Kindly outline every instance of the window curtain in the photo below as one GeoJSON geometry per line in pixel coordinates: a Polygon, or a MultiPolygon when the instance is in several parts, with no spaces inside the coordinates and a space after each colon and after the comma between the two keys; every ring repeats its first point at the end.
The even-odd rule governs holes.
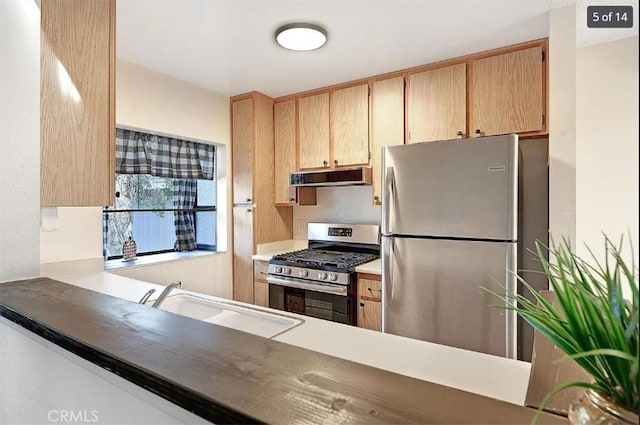
{"type": "MultiPolygon", "coordinates": [[[[176,211],[174,221],[176,237],[175,251],[186,251],[195,250],[197,247],[195,236],[195,226],[194,213],[190,211],[176,211]]],[[[195,207],[197,186],[196,180],[188,179],[178,179],[173,181],[173,204],[176,209],[182,208],[187,209],[192,209],[195,207]]]]}
{"type": "Polygon", "coordinates": [[[201,179],[214,180],[214,163],[215,147],[211,145],[133,131],[117,128],[116,133],[116,173],[125,174],[149,174],[154,176],[184,179],[201,179]]]}

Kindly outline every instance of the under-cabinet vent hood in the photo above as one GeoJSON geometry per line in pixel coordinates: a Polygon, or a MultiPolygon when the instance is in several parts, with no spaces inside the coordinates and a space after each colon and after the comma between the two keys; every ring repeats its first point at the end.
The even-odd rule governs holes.
{"type": "Polygon", "coordinates": [[[309,186],[319,187],[328,186],[342,186],[365,185],[371,185],[372,173],[370,167],[361,166],[363,167],[314,170],[291,173],[290,178],[290,182],[291,186],[296,186],[300,187],[309,186]]]}

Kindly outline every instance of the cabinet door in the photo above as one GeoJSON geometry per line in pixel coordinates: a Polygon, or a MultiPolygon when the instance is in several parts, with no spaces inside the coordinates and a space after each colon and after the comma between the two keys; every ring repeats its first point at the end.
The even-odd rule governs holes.
{"type": "Polygon", "coordinates": [[[358,86],[337,90],[330,94],[330,129],[333,152],[333,166],[344,166],[369,163],[369,116],[368,83],[358,86]]]}
{"type": "Polygon", "coordinates": [[[482,135],[491,135],[538,131],[543,129],[544,98],[543,93],[543,72],[542,49],[539,45],[532,48],[477,60],[472,62],[470,93],[471,99],[470,122],[470,132],[475,133],[479,130],[482,135]]]}
{"type": "Polygon", "coordinates": [[[115,0],[43,0],[41,4],[41,59],[40,63],[41,93],[41,206],[104,206],[113,204],[115,191],[115,82],[114,77],[115,55],[115,0]]]}
{"type": "Polygon", "coordinates": [[[248,206],[233,207],[233,299],[239,301],[250,303],[254,303],[254,294],[253,281],[254,281],[252,257],[254,248],[253,225],[253,209],[248,206]]]}
{"type": "Polygon", "coordinates": [[[299,168],[304,169],[325,167],[329,166],[330,155],[329,148],[329,93],[323,93],[317,95],[300,98],[298,101],[298,106],[299,144],[298,148],[299,156],[299,168]]]}
{"type": "Polygon", "coordinates": [[[381,181],[382,177],[381,166],[382,146],[388,146],[404,144],[404,77],[398,77],[377,81],[372,84],[371,123],[371,155],[373,204],[381,204],[381,181]]]}
{"type": "Polygon", "coordinates": [[[360,300],[358,307],[358,327],[379,331],[381,331],[382,326],[382,304],[380,301],[364,300],[360,300]]]}
{"type": "Polygon", "coordinates": [[[268,272],[268,267],[269,263],[265,261],[254,260],[253,266],[254,274],[254,304],[265,307],[269,307],[269,292],[268,283],[266,280],[266,276],[268,272]]]}
{"type": "Polygon", "coordinates": [[[254,304],[259,306],[269,307],[269,286],[267,280],[255,280],[254,285],[254,304]]]}
{"type": "Polygon", "coordinates": [[[292,192],[290,185],[290,173],[296,172],[296,123],[295,119],[296,113],[295,104],[295,100],[291,100],[283,103],[275,103],[274,108],[275,155],[274,161],[275,175],[275,204],[294,204],[296,200],[295,193],[295,187],[292,192]]]}
{"type": "Polygon", "coordinates": [[[407,143],[452,139],[458,137],[459,132],[465,133],[466,123],[466,64],[459,64],[451,66],[426,71],[409,75],[407,93],[407,122],[408,132],[407,143]]]}
{"type": "Polygon", "coordinates": [[[235,102],[232,104],[232,156],[233,178],[233,204],[253,203],[253,184],[252,180],[254,155],[253,156],[254,122],[253,99],[247,99],[235,102]]]}

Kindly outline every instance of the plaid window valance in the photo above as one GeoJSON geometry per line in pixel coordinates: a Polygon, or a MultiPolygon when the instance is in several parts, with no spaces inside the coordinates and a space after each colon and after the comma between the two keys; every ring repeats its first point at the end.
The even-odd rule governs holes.
{"type": "Polygon", "coordinates": [[[116,133],[116,172],[122,174],[149,174],[154,176],[187,179],[201,179],[214,180],[214,163],[215,147],[209,144],[199,143],[117,128],[116,133]]]}

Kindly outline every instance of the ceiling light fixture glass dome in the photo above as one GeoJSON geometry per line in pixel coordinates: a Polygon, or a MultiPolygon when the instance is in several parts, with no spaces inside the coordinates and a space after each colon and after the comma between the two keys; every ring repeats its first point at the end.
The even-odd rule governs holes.
{"type": "Polygon", "coordinates": [[[276,42],[281,46],[287,49],[297,51],[308,51],[315,50],[323,46],[327,40],[327,34],[325,29],[317,25],[305,23],[293,23],[284,25],[277,29],[275,36],[276,42]]]}

